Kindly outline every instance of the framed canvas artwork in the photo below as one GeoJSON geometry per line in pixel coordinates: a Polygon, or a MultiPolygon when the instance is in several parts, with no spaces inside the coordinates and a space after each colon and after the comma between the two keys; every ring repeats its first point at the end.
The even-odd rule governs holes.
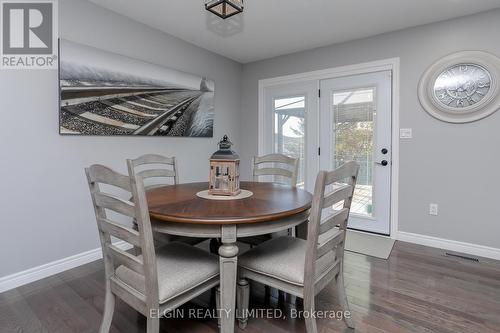
{"type": "Polygon", "coordinates": [[[206,78],[167,68],[61,39],[60,44],[60,62],[59,71],[60,99],[59,122],[60,135],[95,135],[102,136],[125,135],[160,136],[212,137],[214,121],[214,82],[206,78]]]}

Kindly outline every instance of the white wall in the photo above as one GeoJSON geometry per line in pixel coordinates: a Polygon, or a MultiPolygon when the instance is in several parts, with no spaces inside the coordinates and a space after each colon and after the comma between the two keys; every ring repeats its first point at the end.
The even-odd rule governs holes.
{"type": "Polygon", "coordinates": [[[216,143],[226,132],[238,144],[241,70],[240,64],[133,21],[85,1],[79,0],[59,1],[60,37],[149,62],[208,77],[216,81],[215,109],[216,113],[214,138],[86,137],[59,136],[58,131],[58,80],[57,71],[0,71],[0,155],[0,172],[2,176],[0,196],[0,249],[0,277],[99,247],[97,230],[83,168],[93,163],[103,163],[125,173],[125,159],[149,152],[178,156],[180,168],[180,180],[184,182],[205,180],[208,174],[208,157],[217,148],[216,143]]]}
{"type": "Polygon", "coordinates": [[[413,128],[414,139],[401,141],[400,168],[399,226],[402,231],[492,247],[500,249],[500,220],[497,207],[500,199],[499,155],[500,133],[500,112],[478,122],[467,124],[448,124],[432,118],[420,106],[417,95],[417,84],[424,70],[442,56],[461,50],[472,49],[485,50],[500,56],[499,32],[500,28],[500,9],[491,12],[381,35],[374,37],[306,51],[244,65],[243,69],[240,149],[242,153],[242,176],[250,177],[249,161],[252,155],[257,154],[258,100],[258,80],[273,77],[396,57],[401,58],[401,84],[400,95],[401,103],[400,126],[413,128]],[[439,216],[428,216],[428,207],[431,202],[440,204],[439,216]]]}

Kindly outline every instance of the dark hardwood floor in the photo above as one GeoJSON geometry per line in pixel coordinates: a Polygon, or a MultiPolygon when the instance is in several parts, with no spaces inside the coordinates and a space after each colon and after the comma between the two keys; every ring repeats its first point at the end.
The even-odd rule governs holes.
{"type": "MultiPolygon", "coordinates": [[[[387,332],[479,333],[500,332],[500,262],[481,258],[480,263],[444,256],[444,251],[406,243],[397,242],[390,259],[386,261],[353,253],[346,252],[345,275],[347,291],[356,326],[356,332],[378,333],[387,332]]],[[[32,333],[45,332],[76,333],[97,332],[100,322],[104,299],[103,266],[100,260],[19,288],[0,294],[0,332],[32,333]]],[[[145,332],[145,320],[126,304],[118,300],[111,332],[117,333],[145,332]]],[[[245,333],[267,332],[279,333],[292,332],[306,332],[302,319],[251,319],[245,333]]],[[[217,332],[216,319],[163,319],[161,327],[162,332],[198,333],[205,332],[217,332]]],[[[274,297],[265,305],[262,286],[253,286],[252,304],[254,308],[277,308],[289,314],[295,306],[295,302],[278,303],[274,297]]],[[[318,329],[320,333],[351,332],[342,321],[334,319],[318,319],[318,329]]],[[[327,311],[335,309],[335,296],[330,289],[326,289],[317,296],[317,309],[327,311]]],[[[197,304],[189,304],[183,309],[203,309],[209,297],[205,294],[197,304]]]]}

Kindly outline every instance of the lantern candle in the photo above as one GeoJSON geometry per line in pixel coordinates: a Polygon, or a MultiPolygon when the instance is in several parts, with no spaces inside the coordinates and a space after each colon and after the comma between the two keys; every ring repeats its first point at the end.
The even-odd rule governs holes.
{"type": "Polygon", "coordinates": [[[231,150],[232,143],[226,134],[219,143],[219,150],[212,155],[210,159],[210,169],[209,190],[209,194],[214,195],[234,196],[240,194],[239,166],[240,160],[238,154],[231,150]]]}

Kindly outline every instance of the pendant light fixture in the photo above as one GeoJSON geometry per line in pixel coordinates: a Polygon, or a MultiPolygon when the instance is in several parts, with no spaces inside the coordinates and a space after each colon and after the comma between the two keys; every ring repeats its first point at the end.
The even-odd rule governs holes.
{"type": "Polygon", "coordinates": [[[243,0],[207,0],[205,4],[205,8],[209,11],[223,19],[226,19],[232,16],[243,12],[243,0]]]}

